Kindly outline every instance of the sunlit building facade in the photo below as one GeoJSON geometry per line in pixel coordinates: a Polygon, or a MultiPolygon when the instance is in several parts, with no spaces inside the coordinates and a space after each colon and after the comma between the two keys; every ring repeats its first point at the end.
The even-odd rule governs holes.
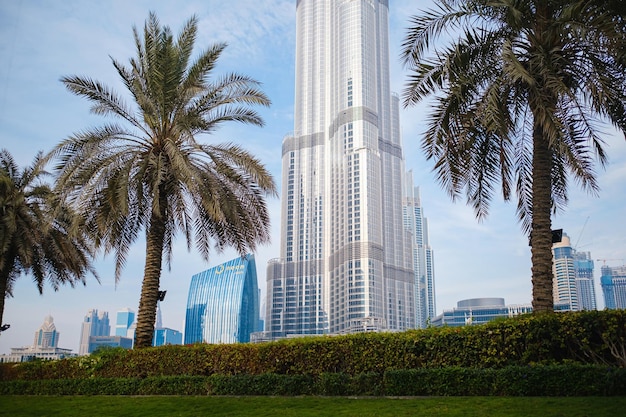
{"type": "Polygon", "coordinates": [[[376,330],[401,330],[415,327],[415,299],[410,237],[403,227],[402,206],[404,166],[399,123],[399,99],[389,91],[388,0],[298,0],[296,11],[296,42],[294,132],[284,138],[282,150],[282,180],[280,257],[268,263],[266,328],[270,339],[302,334],[347,333],[376,330]]]}
{"type": "Polygon", "coordinates": [[[572,246],[570,238],[566,233],[562,233],[561,241],[553,243],[552,249],[553,255],[553,295],[555,307],[562,311],[597,310],[594,276],[594,263],[591,257],[591,253],[578,251],[572,246]]]}
{"type": "Polygon", "coordinates": [[[259,331],[259,291],[254,256],[246,255],[209,269],[192,277],[188,297],[184,338],[185,344],[201,343],[242,343],[249,342],[251,333],[259,331]]]}

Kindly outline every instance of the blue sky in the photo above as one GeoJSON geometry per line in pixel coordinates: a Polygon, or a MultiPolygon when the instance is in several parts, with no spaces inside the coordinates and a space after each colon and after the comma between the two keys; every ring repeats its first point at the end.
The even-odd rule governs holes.
{"type": "MultiPolygon", "coordinates": [[[[199,18],[198,48],[218,42],[229,43],[216,68],[216,74],[236,71],[260,80],[273,103],[269,109],[260,109],[267,125],[262,128],[239,125],[225,125],[213,135],[202,140],[217,142],[234,141],[255,153],[271,171],[280,185],[282,137],[293,129],[295,18],[295,0],[205,0],[201,1],[121,0],[98,2],[75,0],[57,2],[16,0],[0,2],[0,147],[10,150],[20,167],[30,164],[38,150],[47,151],[73,132],[102,123],[104,119],[89,114],[89,103],[67,92],[58,79],[64,75],[87,75],[123,91],[109,57],[125,62],[134,54],[132,26],[142,27],[149,11],[155,11],[163,24],[168,24],[176,32],[192,14],[199,18]]],[[[494,199],[489,217],[480,223],[476,221],[472,210],[461,201],[453,203],[436,182],[431,163],[425,159],[419,144],[429,107],[423,106],[402,110],[401,119],[406,167],[414,171],[414,183],[420,186],[425,214],[429,221],[430,239],[435,255],[437,312],[453,308],[459,300],[477,297],[504,297],[508,304],[529,303],[531,299],[530,254],[527,238],[522,234],[515,215],[515,202],[503,203],[500,198],[494,199]]],[[[41,297],[29,276],[21,277],[5,305],[4,322],[12,327],[0,335],[0,353],[9,353],[10,348],[32,344],[35,330],[42,324],[46,315],[52,315],[60,335],[60,346],[78,351],[81,322],[90,308],[108,311],[113,321],[117,310],[127,307],[137,311],[144,260],[144,242],[140,240],[133,247],[119,283],[113,281],[113,257],[99,258],[96,267],[101,278],[101,284],[90,278],[86,287],[63,287],[56,293],[48,285],[41,297]]],[[[591,252],[594,259],[606,259],[609,266],[626,263],[626,223],[623,216],[626,195],[626,143],[623,137],[607,127],[606,142],[610,163],[606,170],[598,169],[600,196],[596,198],[579,191],[572,182],[568,209],[553,218],[554,228],[563,228],[580,250],[591,252]]],[[[161,288],[168,291],[162,307],[163,325],[182,330],[191,275],[237,256],[234,252],[214,253],[207,265],[195,252],[188,253],[182,239],[177,239],[171,270],[163,269],[161,288]]],[[[410,15],[432,4],[430,0],[391,0],[390,5],[390,25],[392,90],[401,93],[406,75],[398,59],[399,47],[410,15]]],[[[264,292],[266,261],[279,255],[279,199],[268,200],[272,217],[272,244],[263,247],[255,254],[260,285],[264,292]]],[[[598,283],[596,291],[599,306],[605,306],[598,283]]],[[[601,261],[596,263],[596,281],[600,275],[601,261]]]]}

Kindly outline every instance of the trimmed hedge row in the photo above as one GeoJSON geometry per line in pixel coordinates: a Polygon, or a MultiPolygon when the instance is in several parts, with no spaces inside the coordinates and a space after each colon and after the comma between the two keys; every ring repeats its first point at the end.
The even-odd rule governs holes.
{"type": "Polygon", "coordinates": [[[384,374],[389,370],[451,367],[500,369],[513,366],[571,364],[596,364],[612,367],[626,367],[626,310],[607,310],[588,312],[530,315],[492,322],[485,325],[456,328],[449,327],[407,331],[400,333],[368,333],[330,337],[311,337],[256,344],[169,346],[135,350],[117,349],[87,356],[56,361],[0,365],[0,380],[80,379],[87,378],[141,378],[183,375],[199,376],[224,375],[260,375],[264,374],[297,375],[345,374],[351,376],[366,374],[384,374]]]}
{"type": "Polygon", "coordinates": [[[323,373],[318,376],[265,374],[257,375],[168,376],[141,378],[106,378],[43,380],[32,381],[20,380],[0,382],[0,395],[256,395],[293,396],[298,395],[357,396],[520,396],[609,396],[626,395],[626,368],[615,369],[597,366],[562,365],[556,366],[509,367],[499,369],[463,368],[453,367],[388,371],[383,374],[368,373],[352,376],[341,373],[323,373]]]}

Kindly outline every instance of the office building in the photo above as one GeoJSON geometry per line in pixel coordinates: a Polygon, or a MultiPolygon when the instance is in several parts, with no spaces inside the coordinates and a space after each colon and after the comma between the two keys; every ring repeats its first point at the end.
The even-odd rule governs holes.
{"type": "Polygon", "coordinates": [[[92,352],[89,351],[90,337],[95,336],[109,336],[111,330],[109,321],[108,312],[99,313],[97,309],[91,309],[84,318],[81,329],[80,343],[78,355],[85,355],[92,352]]]}
{"type": "Polygon", "coordinates": [[[606,309],[626,309],[626,265],[616,267],[612,267],[604,265],[601,269],[601,285],[605,302],[606,309]]]}
{"type": "Polygon", "coordinates": [[[91,336],[89,339],[89,354],[97,350],[97,349],[110,348],[115,348],[120,347],[126,349],[131,349],[133,345],[133,339],[128,337],[118,336],[113,335],[111,336],[107,335],[105,336],[91,336]]]}
{"type": "Polygon", "coordinates": [[[409,170],[406,178],[403,214],[405,229],[411,234],[412,242],[415,294],[416,327],[425,328],[436,315],[434,265],[434,253],[429,243],[428,226],[427,220],[424,216],[420,198],[419,187],[414,187],[412,174],[409,170]]]}
{"type": "Polygon", "coordinates": [[[133,338],[134,340],[134,329],[135,315],[134,311],[129,308],[124,308],[126,309],[119,310],[116,315],[115,335],[118,336],[133,338]]]}
{"type": "Polygon", "coordinates": [[[568,311],[593,310],[597,309],[594,280],[594,263],[589,252],[580,252],[573,248],[569,236],[563,232],[560,242],[553,243],[552,249],[553,253],[553,295],[555,307],[560,311],[568,311]]]}
{"type": "Polygon", "coordinates": [[[404,166],[399,123],[399,98],[390,92],[388,34],[388,0],[350,1],[298,0],[296,8],[296,41],[294,131],[283,139],[282,150],[281,240],[279,257],[269,262],[267,269],[267,287],[266,336],[271,339],[308,334],[334,334],[381,330],[392,331],[415,327],[415,297],[410,235],[404,231],[402,208],[404,166]]]}
{"type": "Polygon", "coordinates": [[[35,333],[34,343],[33,346],[40,348],[56,348],[58,344],[58,340],[60,335],[57,331],[53,321],[53,317],[49,315],[45,318],[44,322],[41,326],[35,333]]]}
{"type": "Polygon", "coordinates": [[[454,327],[483,324],[488,322],[497,318],[511,317],[532,312],[532,307],[530,304],[516,305],[505,305],[505,300],[502,298],[476,298],[459,301],[456,308],[450,310],[446,310],[431,321],[433,327],[449,326],[454,327]]]}
{"type": "Polygon", "coordinates": [[[172,329],[165,327],[160,327],[155,329],[153,341],[153,346],[174,345],[181,345],[183,342],[183,337],[181,332],[177,330],[172,329]]]}
{"type": "Polygon", "coordinates": [[[594,277],[594,273],[595,265],[590,252],[586,252],[574,251],[573,255],[574,261],[574,268],[576,275],[576,288],[578,296],[579,306],[579,310],[597,310],[597,306],[594,277]]]}
{"type": "Polygon", "coordinates": [[[24,362],[37,359],[44,360],[62,359],[68,357],[77,356],[72,354],[72,350],[58,347],[60,333],[56,329],[52,316],[47,316],[41,326],[35,333],[34,342],[32,346],[21,347],[17,348],[11,348],[11,354],[7,355],[0,355],[0,363],[5,362],[24,362]]]}
{"type": "Polygon", "coordinates": [[[255,261],[253,255],[245,255],[192,276],[188,298],[184,336],[185,344],[203,343],[238,343],[249,342],[251,333],[259,331],[259,295],[255,261]]]}

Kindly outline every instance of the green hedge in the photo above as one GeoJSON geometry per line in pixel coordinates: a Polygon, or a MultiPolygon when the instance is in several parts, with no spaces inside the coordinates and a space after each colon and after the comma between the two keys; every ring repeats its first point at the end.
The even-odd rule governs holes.
{"type": "Polygon", "coordinates": [[[41,380],[17,380],[0,382],[0,395],[273,395],[289,396],[304,395],[344,396],[379,396],[384,395],[395,396],[618,396],[626,395],[626,369],[575,365],[541,366],[509,367],[498,369],[449,367],[388,371],[381,375],[371,373],[352,376],[342,373],[325,373],[317,376],[305,375],[266,374],[256,375],[168,376],[140,378],[108,378],[41,380]]]}
{"type": "MultiPolygon", "coordinates": [[[[257,375],[273,374],[282,375],[307,375],[344,374],[350,376],[373,374],[381,375],[390,370],[452,367],[496,369],[534,365],[593,364],[611,367],[626,367],[626,310],[611,310],[589,312],[527,315],[511,319],[501,320],[478,326],[433,328],[395,333],[367,333],[342,336],[311,337],[256,344],[169,346],[135,350],[112,349],[87,356],[56,361],[39,361],[17,364],[0,364],[0,380],[82,379],[99,378],[145,378],[166,376],[257,375]]],[[[323,384],[334,385],[332,378],[323,384]]],[[[362,384],[368,385],[367,379],[362,384]]]]}

